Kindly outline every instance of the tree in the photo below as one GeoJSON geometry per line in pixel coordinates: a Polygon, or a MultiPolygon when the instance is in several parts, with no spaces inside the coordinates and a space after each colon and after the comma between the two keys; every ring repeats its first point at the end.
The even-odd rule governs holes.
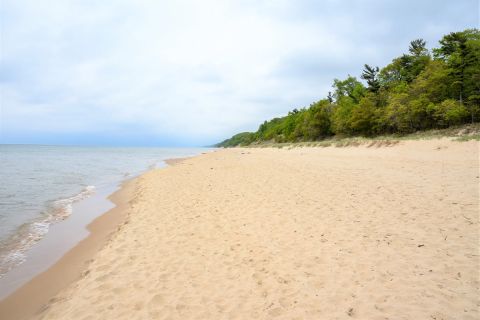
{"type": "Polygon", "coordinates": [[[363,66],[365,67],[360,78],[365,79],[368,85],[368,90],[374,93],[378,92],[380,88],[380,82],[378,78],[379,68],[377,67],[371,67],[370,65],[366,64],[363,66]]]}
{"type": "Polygon", "coordinates": [[[409,120],[408,109],[409,95],[405,92],[399,92],[391,95],[382,120],[385,125],[387,129],[390,133],[396,132],[405,133],[412,131],[411,124],[409,120]]]}
{"type": "Polygon", "coordinates": [[[449,69],[444,62],[440,60],[436,60],[431,62],[422,73],[420,73],[410,85],[408,91],[411,98],[416,98],[424,94],[430,102],[439,103],[444,100],[453,97],[453,92],[451,88],[452,78],[449,73],[449,69]]]}
{"type": "Polygon", "coordinates": [[[223,145],[239,145],[271,140],[276,142],[317,140],[332,135],[370,135],[386,133],[406,133],[433,128],[442,128],[467,122],[469,117],[472,122],[480,120],[480,32],[476,29],[469,29],[459,32],[452,32],[441,39],[439,48],[433,49],[433,60],[423,38],[411,41],[406,54],[393,59],[391,63],[381,69],[365,64],[360,78],[366,80],[367,87],[354,77],[349,75],[345,80],[334,79],[333,89],[326,98],[311,104],[309,108],[293,109],[286,116],[265,121],[255,133],[243,133],[226,140],[223,145]]]}
{"type": "Polygon", "coordinates": [[[405,76],[401,60],[401,58],[396,58],[388,65],[380,70],[378,76],[381,86],[387,89],[390,89],[397,86],[401,83],[407,83],[407,80],[405,76]]]}
{"type": "Polygon", "coordinates": [[[283,124],[281,130],[277,133],[281,136],[280,140],[287,141],[294,141],[302,139],[302,131],[298,129],[301,125],[305,116],[306,110],[303,108],[299,110],[294,108],[295,112],[290,113],[287,117],[284,118],[283,124]]]}
{"type": "Polygon", "coordinates": [[[453,85],[457,92],[458,100],[462,103],[467,96],[479,94],[478,82],[476,78],[480,72],[480,65],[479,61],[480,55],[480,32],[476,29],[468,29],[461,32],[453,32],[445,36],[439,41],[441,46],[433,51],[435,58],[445,61],[450,68],[450,72],[454,80],[453,85]]]}
{"type": "Polygon", "coordinates": [[[333,97],[331,92],[329,90],[327,97],[327,98],[329,102],[329,103],[333,103],[333,97]]]}
{"type": "Polygon", "coordinates": [[[412,56],[416,56],[416,57],[428,55],[428,51],[426,48],[426,41],[425,41],[422,39],[417,39],[410,42],[409,51],[412,56]]]}
{"type": "Polygon", "coordinates": [[[371,93],[361,99],[360,103],[353,107],[351,111],[350,122],[350,128],[352,131],[352,133],[369,136],[375,133],[376,121],[376,107],[375,96],[371,93]]]}
{"type": "Polygon", "coordinates": [[[255,140],[255,133],[251,132],[243,132],[233,136],[229,139],[227,139],[215,145],[217,147],[226,147],[243,146],[248,145],[254,142],[255,140]]]}
{"type": "Polygon", "coordinates": [[[379,74],[379,78],[380,84],[388,88],[396,85],[400,82],[410,83],[424,70],[429,63],[431,59],[428,49],[426,47],[426,42],[422,39],[417,39],[410,42],[409,50],[409,54],[404,54],[400,57],[393,59],[391,63],[382,69],[379,74]]]}
{"type": "Polygon", "coordinates": [[[354,77],[348,75],[347,79],[343,80],[334,79],[334,85],[333,83],[335,101],[336,99],[337,103],[342,97],[348,97],[352,99],[354,103],[358,103],[365,94],[366,90],[363,84],[354,77]]]}
{"type": "Polygon", "coordinates": [[[364,85],[354,77],[349,76],[344,81],[336,79],[335,78],[333,87],[334,89],[334,95],[336,104],[332,116],[332,129],[337,134],[351,134],[352,132],[350,124],[350,117],[352,108],[364,97],[367,91],[364,85]]]}
{"type": "Polygon", "coordinates": [[[309,140],[315,140],[329,136],[332,134],[331,125],[331,104],[328,99],[324,99],[310,105],[310,106],[305,115],[303,127],[303,135],[304,139],[309,140]]]}
{"type": "Polygon", "coordinates": [[[336,105],[333,111],[332,120],[332,131],[336,134],[340,134],[347,135],[352,133],[350,122],[350,118],[351,112],[353,108],[356,104],[352,98],[348,96],[343,96],[337,100],[336,105]]]}
{"type": "Polygon", "coordinates": [[[451,125],[461,124],[469,115],[468,111],[463,104],[455,100],[447,99],[442,102],[438,105],[435,106],[434,115],[436,121],[439,126],[443,127],[447,127],[451,125]]]}

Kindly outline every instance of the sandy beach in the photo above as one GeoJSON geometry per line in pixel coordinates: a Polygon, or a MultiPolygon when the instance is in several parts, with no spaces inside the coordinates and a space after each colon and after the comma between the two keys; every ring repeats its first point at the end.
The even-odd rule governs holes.
{"type": "MultiPolygon", "coordinates": [[[[169,167],[150,171],[133,181],[123,208],[122,221],[117,230],[78,273],[82,275],[49,301],[37,317],[44,319],[409,319],[478,319],[480,302],[479,185],[479,141],[460,142],[444,140],[404,141],[389,147],[370,146],[280,149],[270,148],[224,149],[176,162],[169,167]]],[[[2,319],[9,319],[4,302],[2,319]]]]}

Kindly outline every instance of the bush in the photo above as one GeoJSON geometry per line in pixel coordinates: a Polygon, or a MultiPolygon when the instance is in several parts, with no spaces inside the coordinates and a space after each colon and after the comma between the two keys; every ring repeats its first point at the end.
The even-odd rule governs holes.
{"type": "Polygon", "coordinates": [[[437,122],[439,126],[446,127],[462,123],[466,119],[468,118],[469,114],[468,110],[464,105],[459,102],[452,99],[447,99],[442,102],[438,105],[435,106],[434,117],[437,122]]]}

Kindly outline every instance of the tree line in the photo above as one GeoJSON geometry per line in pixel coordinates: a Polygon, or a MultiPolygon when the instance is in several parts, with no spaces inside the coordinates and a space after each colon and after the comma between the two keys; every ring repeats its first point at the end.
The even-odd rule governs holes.
{"type": "Polygon", "coordinates": [[[365,83],[350,75],[344,80],[335,79],[332,88],[327,97],[313,103],[308,107],[292,110],[286,116],[272,119],[261,124],[257,131],[240,133],[216,145],[224,147],[243,145],[264,141],[283,142],[310,141],[321,140],[335,135],[344,136],[373,136],[383,134],[406,134],[427,129],[442,128],[472,122],[478,122],[480,118],[480,31],[476,29],[469,29],[459,32],[453,32],[444,36],[439,42],[439,47],[428,51],[424,39],[411,40],[407,53],[393,59],[391,63],[382,68],[365,64],[361,78],[365,83]]]}

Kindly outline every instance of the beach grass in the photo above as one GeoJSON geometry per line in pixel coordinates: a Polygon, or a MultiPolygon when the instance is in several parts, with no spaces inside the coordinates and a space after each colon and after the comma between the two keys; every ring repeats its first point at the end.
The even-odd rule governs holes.
{"type": "Polygon", "coordinates": [[[259,148],[267,148],[271,147],[280,149],[285,148],[290,149],[294,148],[315,147],[354,147],[358,146],[379,147],[387,147],[395,145],[402,141],[415,140],[428,140],[445,138],[454,141],[469,141],[471,140],[480,141],[480,123],[470,124],[446,128],[447,129],[435,129],[424,131],[419,131],[414,133],[401,135],[401,134],[382,135],[378,136],[370,137],[357,136],[353,137],[343,136],[336,136],[317,141],[282,142],[268,141],[260,142],[240,147],[259,148]]]}

